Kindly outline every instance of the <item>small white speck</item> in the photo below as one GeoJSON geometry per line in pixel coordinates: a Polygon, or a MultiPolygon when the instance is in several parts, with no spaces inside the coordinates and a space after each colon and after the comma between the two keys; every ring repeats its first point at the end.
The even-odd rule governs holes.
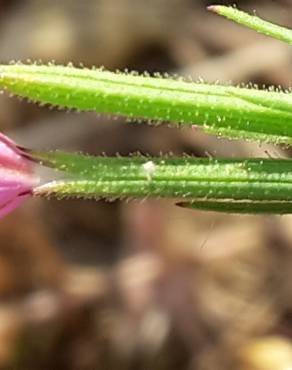
{"type": "Polygon", "coordinates": [[[142,166],[146,174],[148,182],[149,181],[151,180],[156,168],[155,164],[153,163],[155,162],[149,161],[145,163],[142,166]]]}

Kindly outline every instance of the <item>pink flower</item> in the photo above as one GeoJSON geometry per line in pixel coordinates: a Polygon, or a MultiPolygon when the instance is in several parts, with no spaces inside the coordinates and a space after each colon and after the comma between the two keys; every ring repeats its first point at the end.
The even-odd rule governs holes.
{"type": "Polygon", "coordinates": [[[11,140],[4,135],[0,133],[0,218],[4,216],[19,206],[27,198],[32,194],[32,189],[38,184],[38,180],[33,171],[34,167],[33,161],[29,159],[27,154],[11,140]]]}

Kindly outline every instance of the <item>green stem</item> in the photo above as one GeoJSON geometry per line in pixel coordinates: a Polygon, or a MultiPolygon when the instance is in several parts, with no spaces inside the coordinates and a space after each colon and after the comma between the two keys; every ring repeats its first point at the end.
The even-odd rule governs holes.
{"type": "Polygon", "coordinates": [[[265,91],[227,86],[199,84],[176,80],[142,76],[135,76],[131,74],[109,72],[101,70],[92,70],[58,66],[17,65],[0,66],[0,87],[8,89],[12,93],[40,102],[83,111],[93,111],[149,120],[162,121],[168,121],[172,124],[199,125],[209,132],[225,136],[277,143],[292,144],[292,97],[290,93],[265,91]]]}
{"type": "Polygon", "coordinates": [[[130,158],[114,157],[95,157],[58,152],[33,152],[29,154],[40,163],[64,172],[64,179],[43,185],[35,189],[35,195],[53,195],[59,198],[67,197],[96,198],[126,198],[165,197],[178,199],[185,206],[211,210],[221,210],[231,212],[256,213],[270,212],[275,213],[290,213],[292,209],[292,160],[253,159],[237,160],[239,159],[156,158],[134,157],[130,158]]]}

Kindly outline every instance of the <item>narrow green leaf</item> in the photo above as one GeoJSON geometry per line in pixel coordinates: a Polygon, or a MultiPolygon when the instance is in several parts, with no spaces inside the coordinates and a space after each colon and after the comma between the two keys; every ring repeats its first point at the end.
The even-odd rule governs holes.
{"type": "Polygon", "coordinates": [[[28,98],[37,102],[55,105],[66,108],[72,108],[84,111],[93,111],[149,120],[162,121],[168,121],[172,124],[199,125],[209,132],[222,136],[248,139],[276,143],[292,144],[292,95],[289,93],[215,85],[202,84],[164,78],[140,76],[123,73],[116,73],[100,70],[93,70],[59,66],[46,66],[14,64],[16,65],[0,66],[0,86],[19,96],[28,98]]]}
{"type": "Polygon", "coordinates": [[[95,198],[126,198],[165,197],[177,199],[185,205],[202,209],[249,213],[290,213],[292,209],[292,160],[254,159],[241,160],[237,159],[178,158],[112,157],[95,157],[58,152],[38,152],[30,151],[30,155],[37,161],[45,165],[64,172],[63,179],[46,184],[35,189],[35,195],[53,195],[59,198],[68,197],[95,198]]]}
{"type": "Polygon", "coordinates": [[[233,7],[220,5],[214,5],[207,8],[214,12],[238,23],[242,25],[257,31],[258,32],[292,45],[292,32],[291,30],[281,26],[273,24],[258,17],[250,15],[233,7]]]}
{"type": "Polygon", "coordinates": [[[292,214],[292,202],[278,202],[264,201],[260,202],[248,201],[234,201],[230,200],[224,201],[201,201],[197,200],[190,203],[186,202],[177,203],[177,205],[184,208],[195,209],[205,211],[221,212],[225,213],[248,214],[292,214]]]}

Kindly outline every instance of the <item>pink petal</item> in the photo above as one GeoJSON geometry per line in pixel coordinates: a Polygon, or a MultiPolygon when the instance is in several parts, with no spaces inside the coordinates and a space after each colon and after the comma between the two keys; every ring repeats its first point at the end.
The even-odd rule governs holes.
{"type": "Polygon", "coordinates": [[[18,148],[14,142],[1,133],[0,134],[0,164],[5,167],[20,169],[25,170],[30,172],[31,166],[31,162],[28,161],[23,155],[21,149],[18,148]]]}
{"type": "Polygon", "coordinates": [[[6,203],[0,204],[0,218],[4,217],[5,216],[12,211],[22,204],[29,196],[29,194],[22,194],[24,195],[20,195],[15,198],[11,199],[6,203]]]}
{"type": "Polygon", "coordinates": [[[35,176],[29,173],[13,169],[2,167],[0,163],[0,190],[3,186],[4,188],[9,187],[20,186],[24,188],[31,188],[37,185],[39,181],[39,179],[35,176]]]}
{"type": "Polygon", "coordinates": [[[20,205],[27,197],[31,195],[33,187],[38,184],[39,180],[33,172],[34,168],[33,162],[28,159],[22,149],[19,147],[12,141],[4,135],[0,133],[0,217],[3,217],[20,205]]]}

